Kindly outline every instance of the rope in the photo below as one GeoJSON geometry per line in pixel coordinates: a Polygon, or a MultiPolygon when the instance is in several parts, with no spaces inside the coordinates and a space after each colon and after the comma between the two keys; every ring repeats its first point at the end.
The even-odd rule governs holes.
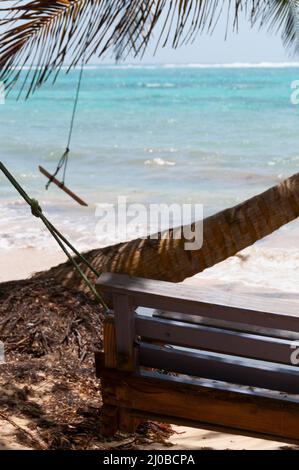
{"type": "MultiPolygon", "coordinates": [[[[64,153],[59,161],[55,172],[49,180],[46,186],[46,190],[48,190],[50,186],[54,179],[63,166],[63,173],[62,184],[65,184],[66,173],[68,162],[72,137],[73,133],[74,125],[78,104],[81,86],[83,76],[86,54],[87,48],[89,40],[92,24],[92,12],[90,17],[86,39],[85,45],[85,49],[83,54],[82,59],[75,97],[72,113],[69,131],[66,148],[64,153]]],[[[91,8],[91,12],[93,11],[91,8]]]]}
{"type": "Polygon", "coordinates": [[[49,188],[49,187],[58,173],[59,173],[60,169],[64,166],[64,174],[62,183],[64,186],[65,178],[66,166],[69,152],[70,152],[69,148],[67,147],[58,164],[56,169],[54,173],[51,177],[46,185],[46,190],[50,189],[49,188]]]}
{"type": "Polygon", "coordinates": [[[67,145],[67,150],[69,150],[70,145],[72,137],[74,125],[75,118],[78,104],[81,86],[83,75],[85,61],[85,57],[86,49],[85,50],[82,60],[79,77],[78,81],[77,86],[74,104],[71,120],[68,138],[67,145]]]}
{"type": "Polygon", "coordinates": [[[96,270],[83,255],[76,250],[72,245],[44,215],[41,207],[39,203],[36,199],[30,197],[4,165],[1,161],[0,164],[0,168],[4,174],[30,207],[32,215],[42,220],[42,221],[50,233],[64,252],[73,265],[77,272],[81,277],[96,299],[103,307],[106,311],[106,313],[109,313],[109,309],[103,298],[98,292],[95,287],[90,281],[74,258],[65,246],[69,247],[82,263],[86,265],[98,278],[99,274],[96,270]]]}
{"type": "Polygon", "coordinates": [[[79,79],[77,85],[76,93],[75,98],[74,104],[72,112],[70,127],[68,137],[66,148],[64,153],[60,159],[54,173],[46,185],[46,190],[48,190],[53,180],[63,167],[63,173],[62,184],[65,184],[66,173],[68,161],[70,150],[70,146],[72,138],[73,131],[76,114],[79,98],[83,74],[84,65],[85,61],[85,53],[84,53],[80,70],[79,79]]]}

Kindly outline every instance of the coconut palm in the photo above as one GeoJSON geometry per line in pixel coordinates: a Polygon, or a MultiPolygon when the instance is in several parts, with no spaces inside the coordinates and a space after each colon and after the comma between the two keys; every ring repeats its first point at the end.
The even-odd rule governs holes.
{"type": "MultiPolygon", "coordinates": [[[[91,0],[19,0],[12,6],[11,2],[0,0],[0,5],[6,6],[6,16],[1,20],[0,53],[0,77],[10,89],[21,76],[21,72],[26,65],[29,69],[22,82],[28,96],[51,77],[55,80],[65,62],[73,67],[83,60],[87,62],[95,55],[101,57],[109,53],[121,58],[130,53],[139,55],[143,53],[152,39],[158,46],[170,43],[174,48],[193,40],[199,32],[212,32],[220,16],[226,14],[228,27],[238,28],[239,14],[245,14],[251,23],[281,30],[285,45],[296,49],[299,27],[298,7],[299,1],[295,0],[91,0]],[[154,31],[159,31],[157,38],[154,31]]],[[[93,250],[85,255],[99,271],[111,271],[176,282],[184,279],[231,256],[299,216],[299,173],[279,185],[237,206],[210,217],[204,221],[204,239],[202,248],[194,251],[186,251],[184,237],[180,240],[160,234],[156,239],[136,240],[100,250],[93,250]]],[[[41,276],[53,276],[72,287],[80,287],[80,281],[73,272],[70,264],[66,263],[41,276]]]]}
{"type": "MultiPolygon", "coordinates": [[[[114,272],[154,279],[178,282],[198,273],[222,261],[271,233],[299,216],[299,173],[284,181],[280,184],[232,208],[227,209],[204,220],[203,227],[203,246],[199,249],[188,252],[185,248],[185,243],[191,241],[186,238],[177,239],[170,236],[168,231],[155,238],[139,239],[109,247],[92,250],[84,255],[99,272],[114,272]]],[[[72,288],[84,288],[85,284],[74,271],[71,262],[66,262],[48,272],[39,274],[38,277],[55,278],[61,283],[72,288]]],[[[96,277],[87,267],[81,266],[90,279],[96,277]]],[[[182,231],[182,235],[187,232],[182,231]]]]}

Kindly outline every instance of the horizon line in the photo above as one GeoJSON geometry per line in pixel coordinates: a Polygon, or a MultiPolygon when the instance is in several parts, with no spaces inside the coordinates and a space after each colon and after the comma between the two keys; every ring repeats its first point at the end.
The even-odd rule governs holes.
{"type": "MultiPolygon", "coordinates": [[[[248,62],[206,63],[195,62],[179,63],[166,62],[156,63],[138,63],[134,62],[128,63],[114,63],[112,62],[92,63],[87,64],[83,67],[87,69],[106,68],[157,68],[227,68],[299,68],[299,61],[272,62],[270,61],[261,61],[259,62],[248,62]]],[[[73,69],[81,69],[80,65],[73,67],[69,64],[64,64],[61,68],[62,70],[70,68],[73,69]]],[[[24,70],[41,68],[43,66],[37,65],[27,66],[22,67],[24,70]]],[[[16,66],[12,69],[20,69],[20,66],[16,66]]]]}

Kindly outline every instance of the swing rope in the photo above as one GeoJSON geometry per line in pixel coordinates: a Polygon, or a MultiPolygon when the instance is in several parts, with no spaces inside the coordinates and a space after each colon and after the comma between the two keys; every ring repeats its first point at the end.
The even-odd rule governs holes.
{"type": "Polygon", "coordinates": [[[84,69],[86,53],[90,35],[92,23],[91,24],[92,16],[91,16],[89,24],[88,29],[86,40],[84,53],[82,59],[75,97],[71,118],[69,132],[65,151],[61,157],[54,173],[49,180],[46,185],[46,190],[48,190],[50,186],[54,179],[63,167],[63,172],[62,185],[65,185],[66,172],[69,158],[70,148],[73,132],[75,119],[78,105],[84,69]]]}
{"type": "Polygon", "coordinates": [[[62,185],[65,185],[66,172],[69,156],[70,150],[70,146],[72,138],[75,120],[78,104],[81,86],[85,61],[85,53],[83,56],[77,87],[74,104],[73,107],[70,126],[67,143],[65,151],[61,157],[54,173],[47,183],[46,186],[46,190],[48,190],[50,186],[54,179],[63,167],[63,172],[62,185]]]}
{"type": "Polygon", "coordinates": [[[64,252],[84,282],[90,290],[96,299],[104,308],[107,314],[109,313],[109,309],[103,298],[98,292],[93,284],[87,277],[79,265],[69,251],[67,247],[77,256],[80,261],[84,264],[99,278],[99,274],[97,271],[89,262],[59,231],[45,216],[39,203],[36,199],[30,197],[4,165],[1,161],[0,163],[0,169],[23,198],[27,204],[31,207],[31,212],[33,216],[40,218],[50,233],[64,252]]]}
{"type": "Polygon", "coordinates": [[[68,149],[67,147],[64,153],[58,163],[57,167],[55,171],[49,180],[46,185],[46,190],[48,190],[50,186],[54,179],[57,175],[63,166],[64,168],[63,178],[62,185],[66,184],[65,183],[65,176],[67,163],[69,151],[69,147],[68,149]]]}

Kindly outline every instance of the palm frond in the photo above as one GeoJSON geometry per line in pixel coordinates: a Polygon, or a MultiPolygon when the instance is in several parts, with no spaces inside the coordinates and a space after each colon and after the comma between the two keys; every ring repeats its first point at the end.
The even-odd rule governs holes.
{"type": "Polygon", "coordinates": [[[267,8],[260,8],[256,10],[254,17],[254,22],[259,21],[261,26],[267,25],[269,30],[273,31],[276,33],[281,31],[282,40],[286,48],[298,54],[299,52],[299,0],[267,0],[267,8]]]}
{"type": "Polygon", "coordinates": [[[298,28],[299,21],[296,15],[299,0],[18,0],[13,6],[10,0],[0,0],[0,11],[8,13],[0,22],[0,80],[4,81],[8,89],[13,86],[24,68],[29,68],[23,83],[22,91],[26,88],[27,96],[40,86],[51,76],[55,80],[62,66],[67,62],[74,68],[83,58],[87,62],[95,55],[99,57],[109,53],[115,55],[118,60],[132,52],[136,57],[145,51],[154,32],[158,30],[157,47],[170,44],[175,48],[194,40],[198,33],[213,31],[221,15],[225,13],[227,17],[227,29],[231,26],[237,30],[240,13],[246,14],[252,24],[270,25],[271,28],[283,28],[283,38],[286,45],[290,45],[299,37],[298,28]]]}

